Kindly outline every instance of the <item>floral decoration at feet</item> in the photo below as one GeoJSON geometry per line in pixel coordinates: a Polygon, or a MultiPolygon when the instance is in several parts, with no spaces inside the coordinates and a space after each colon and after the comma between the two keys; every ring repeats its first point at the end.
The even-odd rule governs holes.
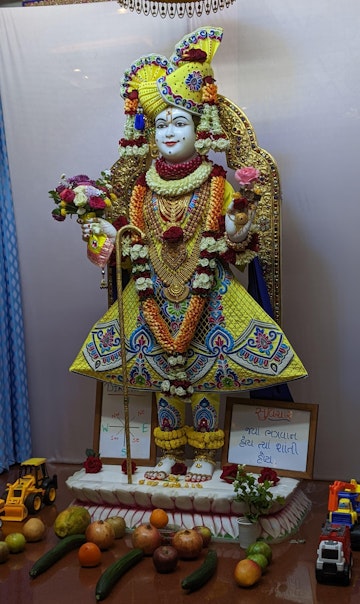
{"type": "Polygon", "coordinates": [[[171,474],[176,476],[185,475],[187,472],[187,467],[185,463],[183,462],[175,462],[175,463],[171,468],[171,474]]]}
{"type": "Polygon", "coordinates": [[[97,473],[101,471],[103,464],[101,459],[100,458],[100,454],[95,452],[93,449],[86,449],[86,455],[87,457],[83,464],[86,473],[97,473]]]}

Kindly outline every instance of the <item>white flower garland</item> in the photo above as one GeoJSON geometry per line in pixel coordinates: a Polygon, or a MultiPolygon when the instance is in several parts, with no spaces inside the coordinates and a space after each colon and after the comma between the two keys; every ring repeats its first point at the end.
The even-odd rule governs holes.
{"type": "Polygon", "coordinates": [[[165,180],[159,176],[154,165],[152,165],[146,174],[146,182],[150,189],[156,193],[162,195],[167,195],[171,197],[186,194],[200,187],[209,177],[213,167],[212,162],[203,162],[195,171],[183,178],[176,180],[165,180]]]}

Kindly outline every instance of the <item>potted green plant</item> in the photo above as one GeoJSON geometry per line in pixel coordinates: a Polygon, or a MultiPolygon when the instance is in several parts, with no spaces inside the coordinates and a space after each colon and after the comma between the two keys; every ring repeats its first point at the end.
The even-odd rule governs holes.
{"type": "Polygon", "coordinates": [[[244,465],[238,465],[236,475],[233,484],[235,495],[234,500],[245,504],[244,516],[238,518],[240,546],[245,548],[257,539],[262,531],[259,522],[259,517],[268,512],[275,502],[282,503],[285,499],[281,497],[275,497],[271,489],[279,480],[275,471],[264,467],[259,477],[246,471],[244,465]]]}
{"type": "Polygon", "coordinates": [[[269,511],[275,501],[281,503],[284,498],[278,497],[275,498],[271,489],[279,480],[275,471],[271,470],[273,477],[269,472],[262,472],[259,477],[246,471],[244,465],[238,465],[236,476],[233,485],[235,494],[234,500],[245,504],[246,508],[245,515],[250,522],[257,522],[261,515],[269,511]],[[266,473],[270,474],[268,479],[266,473]]]}

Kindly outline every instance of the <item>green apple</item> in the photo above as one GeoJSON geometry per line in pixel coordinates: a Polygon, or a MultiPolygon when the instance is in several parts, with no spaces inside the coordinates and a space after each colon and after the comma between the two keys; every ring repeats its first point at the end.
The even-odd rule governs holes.
{"type": "Polygon", "coordinates": [[[203,525],[197,525],[199,526],[194,526],[193,529],[198,532],[201,536],[203,540],[203,544],[204,548],[209,546],[210,542],[211,542],[212,536],[211,530],[207,527],[203,525]]]}
{"type": "Polygon", "coordinates": [[[268,561],[265,555],[259,553],[256,553],[252,554],[248,554],[247,558],[255,562],[261,567],[262,571],[263,572],[264,572],[268,565],[268,561]]]}
{"type": "Polygon", "coordinates": [[[10,553],[19,553],[23,551],[25,547],[26,544],[26,540],[23,534],[18,532],[14,532],[7,535],[5,539],[5,543],[6,543],[9,549],[10,553]]]}
{"type": "Polygon", "coordinates": [[[272,550],[269,544],[262,540],[260,540],[255,542],[248,547],[246,551],[246,555],[253,554],[263,554],[267,559],[269,563],[271,562],[272,558],[272,550]]]}

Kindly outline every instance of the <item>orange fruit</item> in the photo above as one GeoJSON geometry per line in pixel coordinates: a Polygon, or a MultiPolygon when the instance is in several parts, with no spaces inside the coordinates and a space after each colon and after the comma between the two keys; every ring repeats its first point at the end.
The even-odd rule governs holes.
{"type": "Polygon", "coordinates": [[[169,520],[168,515],[165,510],[164,510],[160,508],[155,508],[151,513],[149,520],[150,523],[158,529],[163,528],[167,525],[169,520]]]}
{"type": "Polygon", "coordinates": [[[262,575],[262,570],[260,566],[254,561],[248,558],[238,561],[234,571],[234,577],[235,581],[239,586],[244,587],[249,587],[257,583],[260,579],[262,575]]]}
{"type": "Polygon", "coordinates": [[[86,567],[94,567],[98,565],[101,561],[101,551],[99,547],[95,543],[87,542],[80,546],[78,553],[78,558],[81,566],[86,567]]]}

